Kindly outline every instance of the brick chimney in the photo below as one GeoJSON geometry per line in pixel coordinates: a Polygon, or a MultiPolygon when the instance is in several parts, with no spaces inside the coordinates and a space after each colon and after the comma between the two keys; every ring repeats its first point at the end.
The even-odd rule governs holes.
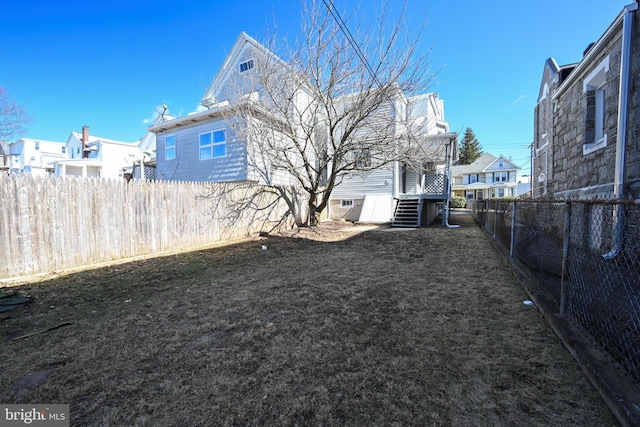
{"type": "Polygon", "coordinates": [[[89,141],[89,127],[87,126],[83,126],[82,129],[82,158],[87,158],[88,156],[87,145],[89,141]]]}

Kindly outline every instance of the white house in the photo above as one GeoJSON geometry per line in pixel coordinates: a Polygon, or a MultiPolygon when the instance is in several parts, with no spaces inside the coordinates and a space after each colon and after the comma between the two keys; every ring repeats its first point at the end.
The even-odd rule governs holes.
{"type": "MultiPolygon", "coordinates": [[[[277,64],[275,73],[288,72],[289,66],[248,35],[241,33],[223,64],[205,93],[196,112],[152,125],[149,130],[156,134],[156,172],[159,179],[191,181],[232,182],[245,181],[271,185],[290,186],[300,184],[289,171],[305,164],[318,164],[322,150],[315,146],[302,156],[299,152],[287,151],[286,161],[262,155],[251,138],[263,137],[274,147],[284,146],[285,139],[277,124],[298,129],[301,135],[313,131],[315,145],[320,144],[322,131],[321,118],[301,116],[283,118],[278,115],[287,113],[266,108],[273,101],[251,77],[262,64],[277,64]],[[228,122],[226,111],[232,107],[247,108],[252,112],[244,125],[267,130],[262,134],[247,132],[238,136],[228,122]]],[[[447,200],[450,193],[448,175],[450,163],[456,158],[457,134],[448,132],[448,124],[444,119],[443,102],[435,92],[407,98],[398,88],[398,95],[375,114],[395,122],[395,139],[406,138],[407,120],[420,125],[420,135],[410,135],[423,149],[425,156],[420,162],[410,165],[395,161],[380,169],[340,176],[329,203],[329,217],[370,222],[393,222],[397,225],[415,226],[432,221],[437,212],[436,204],[447,200]]],[[[307,91],[304,80],[300,79],[293,92],[294,111],[314,111],[313,98],[307,91]]],[[[358,94],[351,94],[335,99],[334,105],[338,106],[358,94]]],[[[363,161],[371,161],[371,153],[363,153],[363,161]]],[[[366,133],[366,129],[359,129],[358,133],[366,133]]],[[[328,145],[325,152],[330,153],[328,145]]]]}
{"type": "Polygon", "coordinates": [[[89,128],[84,126],[81,134],[76,132],[71,133],[65,145],[67,157],[63,160],[55,161],[55,176],[72,176],[114,178],[123,178],[126,167],[132,167],[139,155],[138,144],[112,140],[95,136],[89,135],[89,128]]]}
{"type": "Polygon", "coordinates": [[[330,211],[330,218],[362,222],[381,223],[390,222],[399,226],[414,226],[432,223],[438,212],[437,205],[447,200],[450,191],[448,175],[450,166],[457,155],[457,133],[449,133],[449,125],[444,119],[444,103],[437,93],[428,93],[408,98],[401,94],[390,114],[395,114],[398,124],[407,121],[423,123],[420,127],[422,134],[414,136],[421,141],[425,157],[419,166],[396,162],[372,171],[348,174],[334,190],[331,196],[330,211]]]}
{"type": "Polygon", "coordinates": [[[513,196],[518,196],[517,188],[518,190],[519,180],[517,175],[521,168],[510,160],[502,156],[496,157],[488,153],[484,153],[480,158],[468,165],[456,165],[452,167],[452,191],[454,195],[462,196],[469,200],[477,200],[513,196]]]}
{"type": "Polygon", "coordinates": [[[19,173],[24,172],[39,176],[43,176],[52,175],[54,168],[54,163],[59,160],[66,158],[66,147],[64,143],[26,138],[23,138],[9,144],[9,172],[14,173],[19,173]]]}

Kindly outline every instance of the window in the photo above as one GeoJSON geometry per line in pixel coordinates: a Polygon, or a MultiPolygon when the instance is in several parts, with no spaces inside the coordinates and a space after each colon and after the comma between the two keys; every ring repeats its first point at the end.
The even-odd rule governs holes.
{"type": "Polygon", "coordinates": [[[503,188],[499,188],[498,187],[497,192],[498,197],[505,197],[505,189],[503,188]]]}
{"type": "Polygon", "coordinates": [[[175,159],[176,155],[176,136],[174,135],[169,135],[165,137],[165,160],[171,160],[175,159]]]}
{"type": "Polygon", "coordinates": [[[509,173],[507,172],[497,172],[495,173],[494,174],[494,182],[507,182],[509,178],[509,173]]]}
{"type": "Polygon", "coordinates": [[[503,160],[499,160],[498,165],[499,168],[503,168],[504,167],[504,163],[503,160]]]}
{"type": "Polygon", "coordinates": [[[200,160],[204,160],[214,158],[226,156],[226,136],[224,130],[218,130],[216,131],[200,134],[199,148],[200,150],[200,160]]]}
{"type": "Polygon", "coordinates": [[[358,168],[368,168],[372,166],[371,154],[369,148],[365,148],[360,151],[361,152],[355,154],[356,158],[355,167],[358,168]]]}
{"type": "Polygon", "coordinates": [[[591,73],[585,80],[583,84],[583,92],[586,96],[585,144],[583,146],[583,154],[587,154],[607,146],[607,136],[605,132],[606,107],[605,103],[606,99],[606,93],[605,89],[606,83],[606,74],[609,70],[609,57],[606,57],[591,73]]]}
{"type": "Polygon", "coordinates": [[[478,175],[476,174],[472,174],[474,175],[469,175],[469,184],[473,184],[478,182],[478,175]]]}
{"type": "Polygon", "coordinates": [[[35,143],[35,150],[40,150],[40,144],[37,140],[35,143]]]}
{"type": "Polygon", "coordinates": [[[340,202],[340,207],[343,208],[352,208],[354,203],[353,200],[349,200],[341,199],[340,202]]]}
{"type": "Polygon", "coordinates": [[[253,68],[254,67],[254,63],[253,59],[246,61],[239,64],[239,69],[241,73],[244,72],[245,72],[253,68]]]}
{"type": "Polygon", "coordinates": [[[64,146],[61,147],[61,151],[64,155],[66,152],[66,147],[64,146]]]}

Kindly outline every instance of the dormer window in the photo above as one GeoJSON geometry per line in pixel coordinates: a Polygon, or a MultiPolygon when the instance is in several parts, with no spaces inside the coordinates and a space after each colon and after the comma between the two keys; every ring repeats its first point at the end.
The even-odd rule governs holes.
{"type": "Polygon", "coordinates": [[[247,71],[253,68],[254,66],[254,60],[252,59],[247,61],[246,61],[239,64],[239,71],[242,73],[247,71]]]}

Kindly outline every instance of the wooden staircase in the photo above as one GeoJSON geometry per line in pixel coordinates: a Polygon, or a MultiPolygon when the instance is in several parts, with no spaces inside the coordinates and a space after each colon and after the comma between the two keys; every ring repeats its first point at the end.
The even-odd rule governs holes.
{"type": "Polygon", "coordinates": [[[420,215],[421,203],[418,197],[413,198],[404,198],[398,199],[395,210],[393,220],[391,224],[392,227],[405,227],[412,228],[420,226],[420,215]]]}

